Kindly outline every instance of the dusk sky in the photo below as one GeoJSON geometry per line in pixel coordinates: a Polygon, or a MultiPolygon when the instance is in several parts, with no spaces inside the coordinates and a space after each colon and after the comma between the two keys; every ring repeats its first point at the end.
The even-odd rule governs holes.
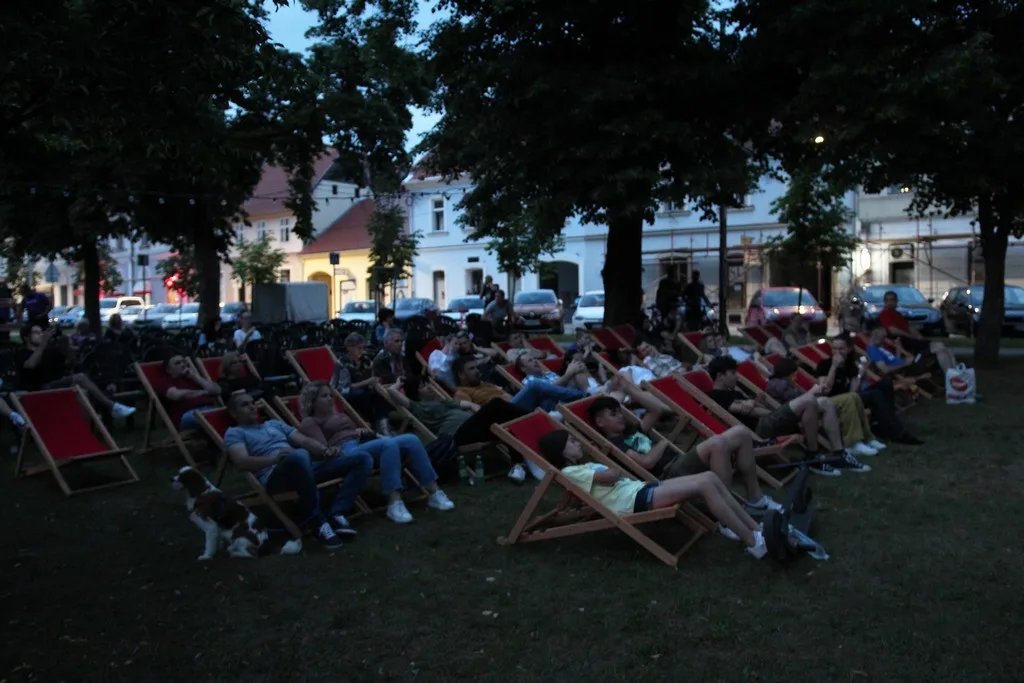
{"type": "MultiPolygon", "coordinates": [[[[288,7],[281,9],[270,9],[270,19],[268,27],[273,38],[291,50],[299,52],[306,51],[312,42],[304,35],[316,22],[316,14],[304,11],[298,2],[292,2],[288,7]]],[[[438,116],[418,110],[414,112],[412,129],[407,137],[407,147],[411,147],[418,143],[421,136],[437,122],[438,116]]],[[[429,0],[421,0],[419,14],[417,18],[420,30],[431,24],[432,19],[431,7],[433,3],[429,0]]]]}

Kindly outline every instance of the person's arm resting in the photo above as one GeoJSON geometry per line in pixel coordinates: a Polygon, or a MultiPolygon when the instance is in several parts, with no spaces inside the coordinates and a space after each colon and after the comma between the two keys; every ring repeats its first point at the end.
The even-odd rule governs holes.
{"type": "Polygon", "coordinates": [[[293,430],[288,436],[288,443],[298,449],[304,449],[308,451],[310,455],[315,457],[323,455],[328,449],[325,445],[312,438],[302,434],[297,430],[293,430]]]}
{"type": "Polygon", "coordinates": [[[237,443],[228,447],[227,452],[228,457],[232,464],[240,469],[247,471],[257,471],[276,464],[280,461],[279,455],[258,457],[249,455],[245,446],[243,443],[237,443]]]}
{"type": "MultiPolygon", "coordinates": [[[[201,397],[206,395],[210,392],[204,389],[183,389],[175,387],[169,387],[165,395],[166,399],[172,401],[178,401],[201,397]]],[[[217,396],[221,394],[221,388],[217,384],[216,389],[217,396]]]]}
{"type": "Polygon", "coordinates": [[[614,486],[623,476],[623,472],[617,468],[611,468],[595,472],[593,476],[593,482],[596,484],[606,486],[614,486]]]}
{"type": "Polygon", "coordinates": [[[646,453],[642,454],[632,449],[627,450],[626,455],[638,463],[646,470],[651,470],[659,461],[670,444],[667,439],[663,439],[646,453]]]}

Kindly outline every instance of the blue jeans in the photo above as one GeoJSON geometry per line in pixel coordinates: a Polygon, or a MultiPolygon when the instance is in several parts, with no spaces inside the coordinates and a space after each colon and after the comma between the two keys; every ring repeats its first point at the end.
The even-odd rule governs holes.
{"type": "Polygon", "coordinates": [[[534,380],[530,382],[514,396],[511,402],[527,411],[531,412],[539,407],[545,411],[554,410],[557,403],[574,401],[585,397],[586,393],[579,390],[559,386],[551,382],[534,380]]]}
{"type": "Polygon", "coordinates": [[[402,458],[405,456],[407,466],[420,485],[427,488],[437,480],[437,475],[426,451],[419,438],[410,433],[394,437],[377,439],[360,445],[356,442],[348,442],[342,446],[347,457],[370,457],[379,466],[382,492],[386,495],[402,490],[402,458]]]}
{"type": "Polygon", "coordinates": [[[182,414],[179,424],[179,430],[184,431],[190,430],[195,431],[199,431],[199,426],[195,416],[195,412],[204,412],[218,409],[219,406],[211,405],[209,406],[201,406],[182,414]]]}
{"type": "Polygon", "coordinates": [[[317,527],[325,522],[320,507],[318,482],[339,478],[343,479],[331,508],[331,515],[345,514],[354,506],[355,500],[364,487],[373,467],[373,460],[366,454],[345,454],[325,460],[313,461],[306,450],[300,449],[291,452],[272,470],[265,483],[266,491],[272,495],[294,491],[298,497],[297,505],[299,523],[317,527]]]}

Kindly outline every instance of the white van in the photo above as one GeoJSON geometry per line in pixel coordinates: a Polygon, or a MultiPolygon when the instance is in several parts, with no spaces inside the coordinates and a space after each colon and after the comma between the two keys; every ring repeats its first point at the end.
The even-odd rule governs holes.
{"type": "Polygon", "coordinates": [[[103,298],[99,300],[101,324],[106,325],[113,314],[120,314],[123,309],[134,306],[145,306],[143,299],[139,297],[131,296],[129,297],[117,297],[103,298]]]}

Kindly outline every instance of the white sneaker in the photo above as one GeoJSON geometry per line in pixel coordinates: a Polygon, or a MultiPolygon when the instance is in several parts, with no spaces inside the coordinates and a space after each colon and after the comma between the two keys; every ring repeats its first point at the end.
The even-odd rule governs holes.
{"type": "Polygon", "coordinates": [[[136,408],[118,403],[114,403],[111,409],[112,416],[118,418],[128,417],[136,412],[136,408]]]}
{"type": "Polygon", "coordinates": [[[13,425],[19,428],[23,428],[27,426],[27,424],[23,417],[19,413],[11,412],[8,416],[13,425]]]}
{"type": "Polygon", "coordinates": [[[854,455],[862,457],[867,456],[874,456],[878,454],[878,451],[867,444],[863,442],[858,442],[847,450],[854,452],[854,455]]]}
{"type": "Polygon", "coordinates": [[[428,507],[443,511],[452,510],[455,506],[454,504],[443,491],[439,489],[430,495],[428,499],[428,507]]]}
{"type": "Polygon", "coordinates": [[[537,480],[539,481],[543,479],[545,475],[544,470],[530,460],[526,460],[525,465],[530,474],[537,480]]]}
{"type": "Polygon", "coordinates": [[[387,509],[386,516],[394,522],[400,524],[406,524],[413,521],[413,517],[406,507],[404,501],[398,500],[389,504],[387,509]]]}
{"type": "Polygon", "coordinates": [[[508,478],[518,484],[522,484],[525,480],[526,476],[526,472],[522,464],[516,464],[508,471],[508,478]]]}
{"type": "Polygon", "coordinates": [[[564,416],[557,410],[548,411],[548,415],[553,419],[558,422],[564,422],[564,416]]]}
{"type": "Polygon", "coordinates": [[[779,503],[767,495],[763,495],[760,499],[748,503],[747,506],[756,510],[775,510],[781,512],[784,510],[783,505],[779,503]]]}
{"type": "Polygon", "coordinates": [[[756,559],[762,559],[768,552],[765,540],[761,531],[754,531],[755,545],[751,547],[746,547],[745,552],[751,555],[756,559]]]}
{"type": "Polygon", "coordinates": [[[870,448],[874,449],[879,452],[887,448],[887,445],[877,440],[874,439],[867,442],[867,444],[870,448]]]}
{"type": "Polygon", "coordinates": [[[733,531],[727,527],[719,523],[718,528],[719,533],[726,538],[733,541],[740,541],[740,537],[733,531]]]}

